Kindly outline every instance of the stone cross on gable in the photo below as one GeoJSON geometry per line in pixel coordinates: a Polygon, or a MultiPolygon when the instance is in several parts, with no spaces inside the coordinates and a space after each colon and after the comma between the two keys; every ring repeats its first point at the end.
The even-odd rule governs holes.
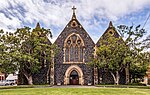
{"type": "Polygon", "coordinates": [[[72,9],[73,11],[74,14],[76,9],[74,5],[72,9]]]}

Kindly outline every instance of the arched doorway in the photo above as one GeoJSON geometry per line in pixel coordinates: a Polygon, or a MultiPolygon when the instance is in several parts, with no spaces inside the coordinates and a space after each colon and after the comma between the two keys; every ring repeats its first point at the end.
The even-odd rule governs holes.
{"type": "Polygon", "coordinates": [[[79,83],[79,79],[78,72],[75,70],[73,70],[70,74],[70,85],[78,85],[79,83]]]}
{"type": "Polygon", "coordinates": [[[76,65],[73,65],[71,66],[66,70],[64,78],[64,84],[66,85],[70,84],[75,85],[80,84],[78,85],[83,85],[84,84],[83,73],[80,67],[76,65]],[[71,81],[71,79],[72,79],[72,80],[71,81]]]}

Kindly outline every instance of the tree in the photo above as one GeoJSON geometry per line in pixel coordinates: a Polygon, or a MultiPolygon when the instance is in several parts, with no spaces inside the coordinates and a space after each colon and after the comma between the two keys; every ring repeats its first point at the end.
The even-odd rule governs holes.
{"type": "Polygon", "coordinates": [[[127,46],[123,42],[122,38],[119,37],[119,38],[112,36],[114,35],[109,34],[108,33],[107,38],[101,40],[100,43],[100,47],[97,48],[96,53],[96,59],[94,59],[95,66],[99,68],[106,68],[106,70],[110,72],[110,73],[113,77],[114,81],[114,83],[118,85],[119,83],[120,76],[120,72],[121,72],[126,68],[127,64],[127,63],[124,62],[125,56],[127,56],[128,50],[127,46]]]}
{"type": "Polygon", "coordinates": [[[0,69],[2,72],[9,73],[14,72],[17,70],[19,70],[26,78],[28,82],[28,84],[33,84],[32,81],[32,75],[40,69],[41,67],[45,65],[48,66],[48,70],[47,73],[49,73],[51,65],[51,63],[52,57],[51,59],[52,53],[54,54],[57,49],[55,45],[51,45],[50,41],[48,40],[48,36],[52,37],[51,33],[49,29],[45,29],[43,28],[37,27],[31,31],[29,27],[23,27],[25,28],[16,29],[18,30],[14,33],[8,33],[7,31],[5,34],[3,30],[0,31],[0,59],[1,57],[0,64],[0,69]],[[54,52],[52,52],[52,48],[54,51],[54,52]]]}
{"type": "Polygon", "coordinates": [[[23,73],[27,80],[29,85],[33,84],[32,75],[40,69],[42,65],[47,65],[49,68],[49,66],[51,62],[51,56],[52,46],[51,46],[49,41],[47,37],[48,35],[51,36],[52,36],[50,31],[49,29],[39,28],[34,29],[31,32],[29,27],[23,27],[25,28],[17,29],[17,30],[14,34],[16,42],[13,44],[15,44],[14,46],[16,49],[15,54],[13,54],[13,58],[19,65],[19,69],[21,73],[23,73]]]}
{"type": "Polygon", "coordinates": [[[148,66],[150,62],[150,53],[148,52],[145,52],[137,54],[133,57],[135,59],[132,59],[132,63],[130,65],[130,79],[134,81],[131,82],[137,83],[143,80],[143,78],[146,74],[146,72],[148,68],[148,66]]]}
{"type": "Polygon", "coordinates": [[[146,33],[145,29],[141,28],[141,26],[139,25],[135,27],[131,26],[132,27],[129,27],[125,25],[122,25],[118,26],[118,28],[119,31],[121,35],[122,33],[122,37],[125,37],[126,35],[126,39],[125,42],[128,47],[129,47],[130,51],[129,50],[131,59],[129,60],[130,62],[129,67],[130,73],[130,77],[131,81],[133,79],[135,83],[137,78],[139,80],[143,79],[143,78],[146,74],[146,72],[148,68],[150,61],[150,51],[145,51],[145,47],[146,48],[150,47],[148,45],[149,41],[147,36],[147,39],[146,40],[142,40],[144,34],[146,34],[146,33]],[[147,44],[145,44],[146,42],[147,44]]]}
{"type": "MultiPolygon", "coordinates": [[[[148,61],[149,63],[149,58],[146,53],[143,52],[144,46],[140,45],[143,43],[138,40],[141,38],[142,38],[145,32],[145,31],[142,27],[141,29],[139,24],[135,29],[132,28],[134,28],[133,26],[129,27],[124,25],[120,25],[119,27],[118,25],[118,30],[121,35],[120,37],[117,37],[111,33],[109,35],[109,33],[105,36],[101,38],[100,45],[101,46],[97,47],[96,53],[96,57],[97,58],[93,59],[92,65],[93,63],[95,67],[100,68],[107,68],[103,70],[108,70],[113,77],[114,81],[114,83],[118,85],[121,75],[120,77],[120,72],[121,72],[127,68],[129,69],[133,79],[133,74],[135,74],[135,71],[140,69],[141,70],[137,73],[141,75],[140,77],[143,77],[145,74],[147,69],[148,61]],[[124,40],[122,39],[123,37],[124,39],[124,40]]],[[[117,31],[116,29],[113,30],[117,31]]]]}
{"type": "Polygon", "coordinates": [[[10,33],[6,32],[6,33],[2,30],[0,30],[0,71],[6,74],[7,75],[10,73],[15,73],[13,72],[17,71],[17,64],[14,62],[13,57],[14,50],[13,45],[13,41],[15,41],[14,38],[13,33],[10,33]]]}
{"type": "Polygon", "coordinates": [[[52,56],[54,56],[57,51],[57,47],[55,45],[51,45],[50,40],[49,42],[48,37],[52,37],[51,31],[48,29],[40,28],[39,22],[36,28],[31,31],[32,30],[28,27],[17,29],[17,31],[13,33],[6,32],[6,34],[2,29],[0,32],[0,71],[6,73],[12,73],[19,70],[19,72],[23,74],[26,78],[28,82],[28,84],[33,84],[32,75],[44,66],[47,66],[48,68],[47,75],[51,73],[50,72],[52,61],[52,56]]]}
{"type": "Polygon", "coordinates": [[[149,51],[150,47],[150,35],[148,35],[147,38],[142,41],[143,43],[143,47],[144,45],[146,50],[147,48],[149,51]]]}

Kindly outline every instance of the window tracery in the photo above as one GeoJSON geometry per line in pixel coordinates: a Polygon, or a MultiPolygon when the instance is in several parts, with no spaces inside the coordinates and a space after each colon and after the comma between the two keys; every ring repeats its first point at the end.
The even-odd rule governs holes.
{"type": "Polygon", "coordinates": [[[84,44],[82,38],[77,34],[74,33],[72,34],[66,38],[64,45],[64,63],[83,63],[84,61],[84,51],[83,53],[84,49],[84,44]]]}

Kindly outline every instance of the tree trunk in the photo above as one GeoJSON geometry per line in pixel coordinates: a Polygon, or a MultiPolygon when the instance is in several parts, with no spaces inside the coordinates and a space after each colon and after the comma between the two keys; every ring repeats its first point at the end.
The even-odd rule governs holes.
{"type": "Polygon", "coordinates": [[[99,70],[101,69],[97,68],[98,78],[98,84],[100,84],[100,75],[99,70]]]}
{"type": "Polygon", "coordinates": [[[118,71],[116,71],[116,75],[112,72],[110,70],[111,75],[112,75],[114,80],[114,84],[119,85],[120,76],[118,71]]]}
{"type": "Polygon", "coordinates": [[[50,83],[50,78],[51,68],[50,63],[47,70],[47,76],[46,74],[47,78],[47,83],[51,84],[50,83]]]}
{"type": "Polygon", "coordinates": [[[33,82],[32,75],[30,75],[24,74],[27,80],[29,85],[33,85],[33,82]]]}
{"type": "Polygon", "coordinates": [[[126,69],[125,67],[126,80],[126,84],[128,84],[130,82],[129,75],[129,68],[128,65],[126,69]]]}
{"type": "Polygon", "coordinates": [[[118,71],[116,71],[116,85],[119,85],[120,76],[118,71]]]}
{"type": "Polygon", "coordinates": [[[28,83],[29,85],[33,85],[33,82],[32,75],[28,77],[28,83]]]}

